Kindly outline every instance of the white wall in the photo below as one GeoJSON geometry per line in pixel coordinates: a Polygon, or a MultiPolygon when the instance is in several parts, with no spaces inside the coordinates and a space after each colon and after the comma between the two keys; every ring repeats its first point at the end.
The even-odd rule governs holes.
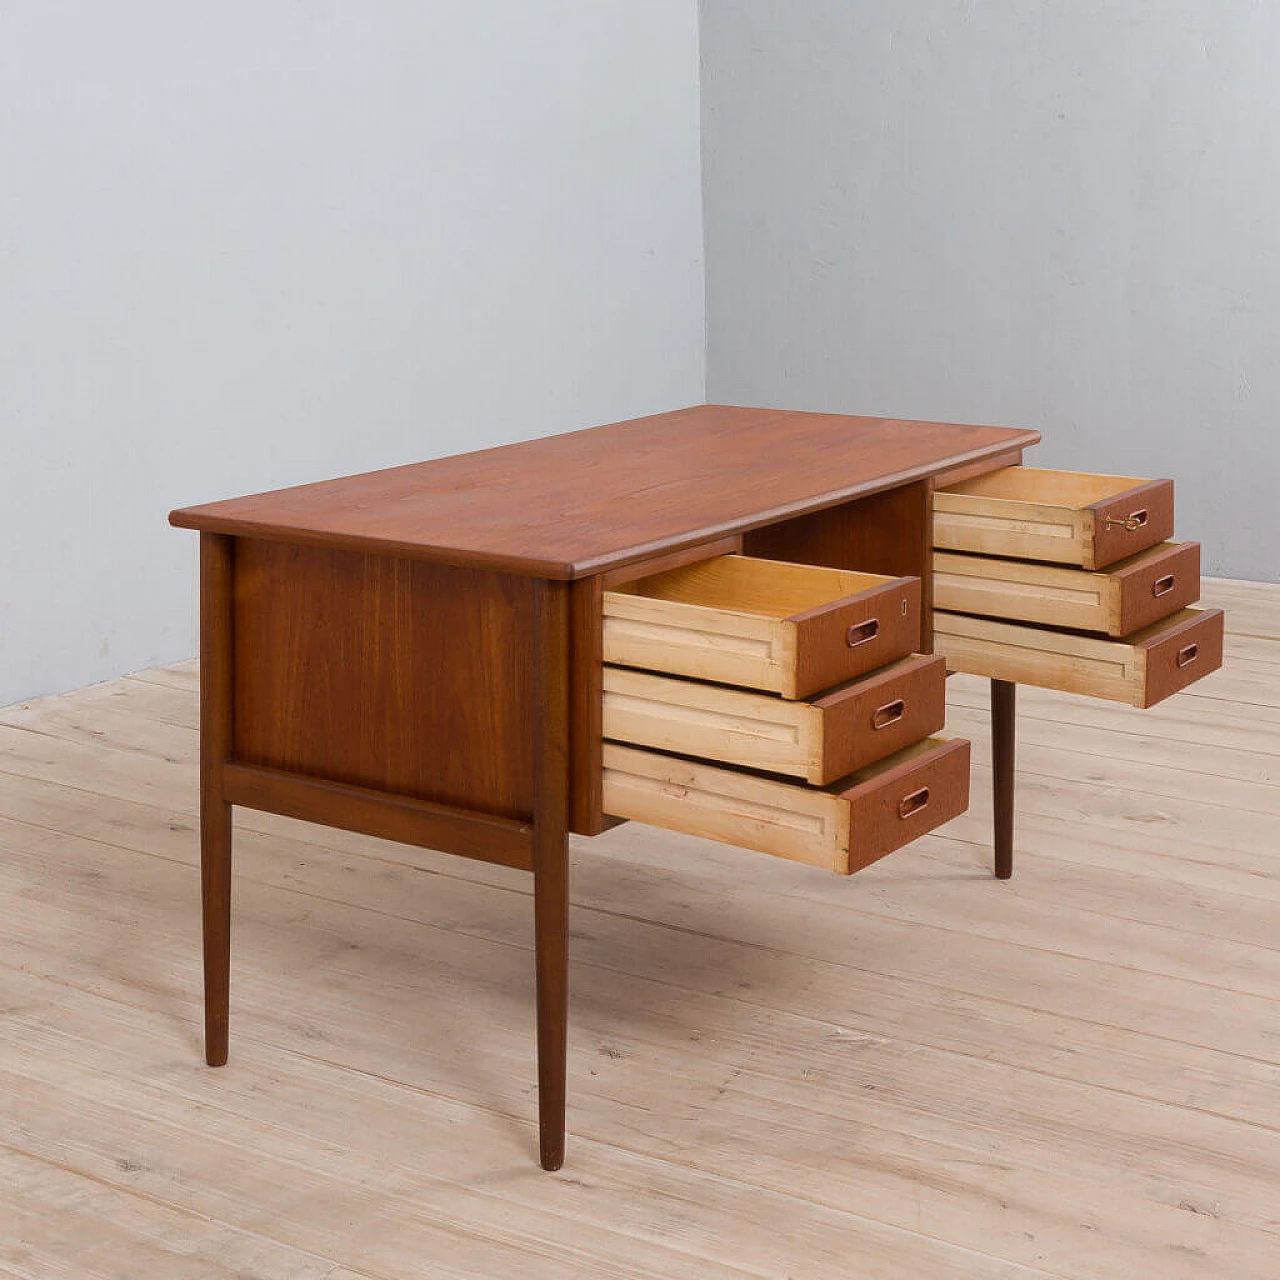
{"type": "Polygon", "coordinates": [[[1176,477],[1180,534],[1203,539],[1208,572],[1280,580],[1280,99],[1280,5],[1251,0],[1020,0],[1011,4],[942,0],[897,4],[826,0],[705,0],[703,18],[703,99],[710,399],[1039,427],[1047,437],[1031,458],[1042,465],[1176,477]]]}
{"type": "Polygon", "coordinates": [[[0,619],[0,702],[83,684],[195,652],[195,536],[165,526],[171,507],[668,409],[704,399],[696,0],[503,0],[487,3],[224,0],[217,4],[16,0],[0,8],[0,619]]]}

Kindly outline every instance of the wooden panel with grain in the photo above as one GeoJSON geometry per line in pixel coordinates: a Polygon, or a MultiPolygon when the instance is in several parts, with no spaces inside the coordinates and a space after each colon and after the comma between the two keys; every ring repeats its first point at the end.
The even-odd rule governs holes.
{"type": "Polygon", "coordinates": [[[1116,630],[1112,634],[1128,636],[1198,601],[1201,595],[1201,548],[1199,542],[1163,543],[1149,552],[1123,560],[1113,567],[1111,575],[1118,589],[1116,630]]]}
{"type": "Polygon", "coordinates": [[[810,702],[789,700],[773,695],[610,666],[604,669],[603,728],[606,739],[794,776],[816,785],[829,783],[942,729],[945,718],[945,665],[941,658],[915,656],[892,664],[810,702]]]}
{"type": "Polygon", "coordinates": [[[1049,688],[1149,707],[1219,668],[1222,661],[1223,617],[1221,610],[1186,609],[1123,640],[1119,640],[935,611],[935,649],[945,657],[949,669],[994,679],[1049,688]]]}
{"type": "Polygon", "coordinates": [[[788,698],[803,698],[910,653],[918,630],[920,581],[736,556],[722,556],[639,580],[603,594],[603,655],[606,662],[777,692],[788,698]]]}
{"type": "Polygon", "coordinates": [[[969,742],[929,738],[824,788],[808,787],[763,774],[750,773],[610,743],[604,747],[604,791],[606,810],[619,816],[779,856],[845,874],[860,869],[956,817],[967,808],[969,785],[969,742]]]}
{"type": "Polygon", "coordinates": [[[607,740],[802,777],[812,782],[828,781],[822,777],[822,715],[808,702],[783,699],[779,696],[615,666],[603,668],[603,731],[607,740]]]}
{"type": "Polygon", "coordinates": [[[571,717],[570,752],[570,802],[569,829],[573,834],[595,836],[619,824],[620,820],[604,815],[601,802],[602,612],[602,590],[706,558],[742,552],[742,537],[736,535],[658,556],[654,559],[573,581],[570,600],[571,660],[573,675],[570,691],[571,717]]]}
{"type": "Polygon", "coordinates": [[[596,836],[617,823],[603,816],[601,797],[601,770],[602,574],[574,581],[570,587],[570,659],[573,676],[570,685],[570,770],[569,831],[584,836],[596,836]]]}
{"type": "Polygon", "coordinates": [[[823,778],[807,780],[825,783],[873,763],[943,729],[946,712],[946,663],[936,655],[913,655],[814,699],[812,706],[821,714],[823,778]]]}
{"type": "Polygon", "coordinates": [[[937,491],[934,498],[934,546],[940,549],[1062,563],[1097,570],[1173,537],[1173,482],[1011,466],[937,491]]]}
{"type": "Polygon", "coordinates": [[[934,476],[931,482],[935,489],[957,485],[966,480],[1008,467],[1022,465],[1024,449],[1019,448],[951,468],[934,476]]]}
{"type": "Polygon", "coordinates": [[[258,766],[231,764],[225,768],[225,790],[229,803],[262,811],[520,869],[532,870],[532,830],[528,823],[513,819],[494,817],[354,786],[304,777],[258,766]]]}
{"type": "Polygon", "coordinates": [[[1036,562],[940,551],[934,554],[934,603],[938,609],[1104,633],[1115,638],[1129,635],[1194,603],[1199,597],[1200,546],[1196,542],[1162,544],[1124,560],[1106,570],[1094,571],[1036,562]]]}
{"type": "Polygon", "coordinates": [[[235,539],[203,532],[200,537],[200,615],[199,728],[201,887],[206,1062],[211,1066],[223,1066],[228,1059],[232,824],[231,805],[224,788],[225,771],[234,751],[234,702],[235,668],[234,621],[235,539]]]}
{"type": "Polygon", "coordinates": [[[175,525],[234,535],[384,553],[551,578],[582,577],[894,488],[1034,444],[1041,438],[1036,431],[712,405],[703,405],[627,422],[176,511],[169,517],[175,525]]]}
{"type": "Polygon", "coordinates": [[[240,538],[235,556],[235,757],[243,763],[524,821],[532,814],[532,675],[533,580],[394,557],[240,538]]]}

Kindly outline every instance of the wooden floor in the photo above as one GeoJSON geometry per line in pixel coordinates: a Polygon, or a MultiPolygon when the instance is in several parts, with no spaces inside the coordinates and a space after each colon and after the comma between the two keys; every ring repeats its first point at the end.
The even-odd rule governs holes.
{"type": "Polygon", "coordinates": [[[1211,581],[1205,599],[1229,607],[1228,667],[1152,713],[1022,690],[1016,878],[1004,885],[989,876],[990,784],[985,685],[955,677],[949,731],[975,737],[974,806],[944,831],[850,879],[630,824],[574,849],[569,1159],[559,1176],[536,1169],[530,882],[521,874],[243,812],[238,820],[230,1066],[213,1072],[200,1061],[195,670],[190,663],[0,711],[0,1280],[541,1278],[678,1277],[1106,1277],[1277,1280],[1280,1265],[1280,588],[1211,581]]]}

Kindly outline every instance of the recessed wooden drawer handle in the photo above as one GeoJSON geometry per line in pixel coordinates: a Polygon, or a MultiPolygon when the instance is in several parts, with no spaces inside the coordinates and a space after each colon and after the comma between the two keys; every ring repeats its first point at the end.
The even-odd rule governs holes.
{"type": "Polygon", "coordinates": [[[878,619],[874,618],[850,627],[847,634],[847,641],[848,647],[853,648],[873,639],[878,633],[878,619]]]}
{"type": "Polygon", "coordinates": [[[1111,517],[1106,517],[1105,526],[1108,530],[1115,526],[1119,526],[1130,532],[1135,531],[1143,527],[1148,522],[1148,510],[1144,508],[1132,513],[1126,518],[1122,519],[1111,517]]]}
{"type": "Polygon", "coordinates": [[[900,698],[880,707],[873,714],[871,723],[873,730],[879,730],[887,727],[900,720],[905,712],[905,701],[900,698]]]}
{"type": "Polygon", "coordinates": [[[927,806],[930,794],[929,788],[926,786],[904,797],[900,802],[898,808],[898,816],[904,820],[921,811],[927,806]]]}
{"type": "Polygon", "coordinates": [[[1171,591],[1174,587],[1175,579],[1173,574],[1169,574],[1156,580],[1153,584],[1153,595],[1158,598],[1171,591]]]}
{"type": "Polygon", "coordinates": [[[1194,662],[1198,656],[1198,643],[1192,643],[1177,652],[1176,659],[1176,664],[1178,668],[1184,668],[1194,662]]]}

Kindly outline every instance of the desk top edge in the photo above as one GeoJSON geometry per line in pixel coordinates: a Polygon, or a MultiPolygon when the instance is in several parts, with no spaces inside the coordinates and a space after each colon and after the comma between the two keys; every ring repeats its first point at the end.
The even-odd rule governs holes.
{"type": "Polygon", "coordinates": [[[705,405],[669,413],[172,511],[171,525],[205,532],[383,554],[554,580],[578,579],[672,550],[809,513],[1034,445],[1042,436],[1034,430],[705,405]],[[768,504],[759,497],[761,476],[768,479],[768,504]]]}

